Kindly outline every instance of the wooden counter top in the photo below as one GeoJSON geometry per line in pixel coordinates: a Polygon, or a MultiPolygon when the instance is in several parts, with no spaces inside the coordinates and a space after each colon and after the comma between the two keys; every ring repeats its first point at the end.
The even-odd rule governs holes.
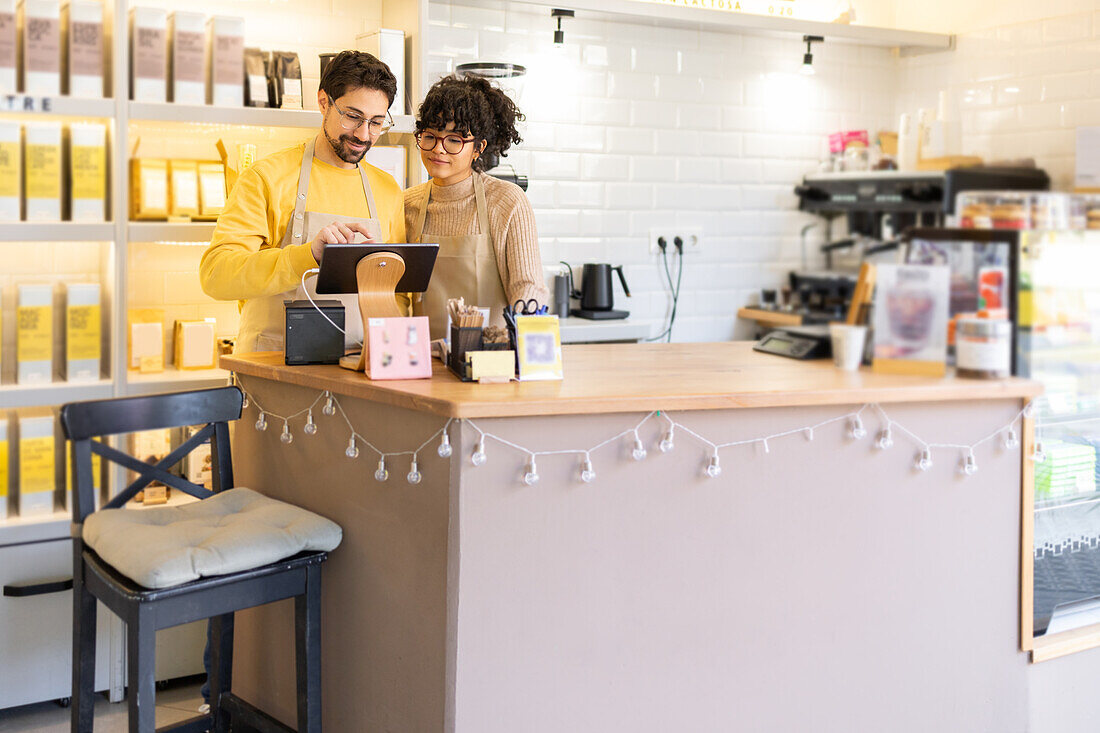
{"type": "Polygon", "coordinates": [[[375,381],[336,366],[285,367],[282,352],[265,352],[221,357],[220,366],[247,376],[253,376],[449,417],[503,417],[541,415],[715,409],[845,404],[1029,398],[1041,393],[1041,385],[1025,379],[981,380],[874,374],[865,369],[855,374],[835,369],[828,360],[805,362],[754,352],[752,342],[564,345],[565,381],[485,385],[461,382],[436,360],[431,380],[375,381]]]}

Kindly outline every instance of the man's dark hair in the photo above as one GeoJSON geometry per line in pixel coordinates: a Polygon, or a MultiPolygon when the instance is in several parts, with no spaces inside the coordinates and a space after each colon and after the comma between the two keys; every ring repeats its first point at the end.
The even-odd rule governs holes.
{"type": "Polygon", "coordinates": [[[524,120],[524,115],[520,112],[511,98],[484,78],[447,76],[441,79],[430,88],[419,109],[415,130],[422,131],[428,127],[442,132],[449,123],[454,123],[454,130],[464,136],[473,136],[477,141],[486,140],[486,146],[479,157],[473,161],[473,168],[479,172],[493,166],[486,164],[506,155],[509,146],[523,141],[516,128],[516,122],[524,120]]]}
{"type": "Polygon", "coordinates": [[[397,85],[395,77],[387,65],[369,53],[352,50],[344,50],[334,57],[326,69],[320,82],[320,89],[328,94],[334,100],[344,95],[348,90],[363,87],[380,91],[386,94],[391,106],[397,92],[397,85]]]}

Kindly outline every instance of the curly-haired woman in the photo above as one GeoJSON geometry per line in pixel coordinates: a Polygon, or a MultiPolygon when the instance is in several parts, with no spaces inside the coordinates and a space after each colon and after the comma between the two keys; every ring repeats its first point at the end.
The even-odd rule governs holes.
{"type": "Polygon", "coordinates": [[[446,303],[449,298],[463,297],[467,303],[491,309],[490,322],[501,326],[504,305],[531,298],[544,305],[547,298],[533,210],[523,191],[516,185],[485,175],[485,160],[505,155],[511,145],[522,141],[515,124],[524,118],[510,98],[483,78],[445,77],[431,87],[419,109],[415,133],[422,161],[432,180],[407,190],[404,195],[405,219],[409,242],[438,242],[440,248],[428,291],[412,304],[413,314],[430,316],[432,339],[443,338],[447,320],[446,303]]]}

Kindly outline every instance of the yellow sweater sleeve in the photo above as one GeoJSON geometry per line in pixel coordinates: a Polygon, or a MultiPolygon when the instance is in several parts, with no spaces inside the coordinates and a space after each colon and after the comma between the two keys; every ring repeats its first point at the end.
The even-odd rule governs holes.
{"type": "Polygon", "coordinates": [[[211,243],[203,254],[199,268],[201,285],[205,293],[218,300],[242,300],[279,294],[297,287],[304,272],[317,266],[308,242],[279,249],[271,213],[273,206],[270,187],[254,166],[243,173],[229,195],[224,212],[220,215],[211,243]]]}

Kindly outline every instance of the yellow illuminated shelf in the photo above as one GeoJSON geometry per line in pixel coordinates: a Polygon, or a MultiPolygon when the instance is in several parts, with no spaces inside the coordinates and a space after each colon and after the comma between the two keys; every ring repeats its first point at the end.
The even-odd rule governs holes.
{"type": "Polygon", "coordinates": [[[207,105],[189,105],[169,103],[151,103],[129,102],[129,116],[132,121],[155,121],[200,124],[242,125],[266,127],[297,127],[310,128],[317,127],[320,121],[319,111],[313,110],[295,110],[247,107],[227,107],[207,105]]]}
{"type": "Polygon", "coordinates": [[[160,373],[143,374],[132,371],[127,372],[127,381],[124,391],[127,396],[142,395],[224,386],[229,383],[230,371],[217,368],[205,370],[179,370],[170,368],[160,373]]]}
{"type": "Polygon", "coordinates": [[[131,242],[165,242],[210,243],[215,227],[215,222],[170,223],[165,222],[130,222],[127,226],[127,239],[131,242]]]}
{"type": "Polygon", "coordinates": [[[75,241],[90,242],[115,241],[115,227],[113,223],[92,223],[70,222],[45,223],[27,222],[13,222],[11,223],[0,223],[0,241],[14,242],[35,241],[75,241]]]}

